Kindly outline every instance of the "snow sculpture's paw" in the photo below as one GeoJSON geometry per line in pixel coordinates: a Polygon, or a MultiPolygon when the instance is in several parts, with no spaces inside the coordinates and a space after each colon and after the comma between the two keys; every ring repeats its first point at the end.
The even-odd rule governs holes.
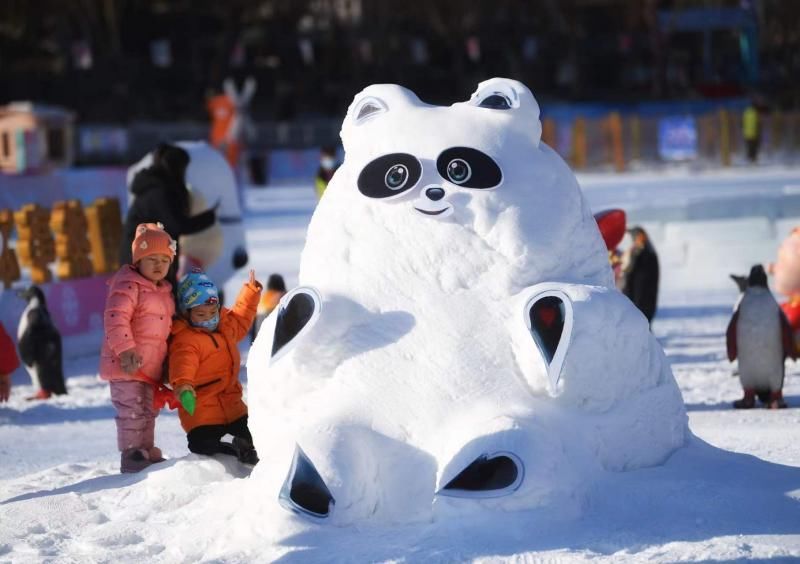
{"type": "Polygon", "coordinates": [[[270,362],[274,363],[296,346],[303,336],[311,330],[319,317],[321,309],[321,299],[318,292],[314,288],[306,287],[300,287],[291,291],[281,298],[279,305],[264,323],[265,338],[271,342],[270,355],[270,362]]]}
{"type": "MultiPolygon", "coordinates": [[[[520,369],[534,394],[549,392],[557,406],[595,416],[595,430],[586,442],[592,445],[601,463],[607,468],[618,469],[644,466],[663,460],[664,456],[683,444],[686,427],[686,416],[680,395],[663,352],[649,329],[648,321],[627,298],[616,290],[596,286],[554,283],[541,283],[521,293],[525,331],[514,331],[514,344],[520,369]],[[552,315],[545,307],[556,309],[555,319],[565,318],[564,330],[558,344],[554,346],[555,337],[538,337],[539,311],[545,311],[544,318],[552,315]],[[559,374],[552,375],[556,357],[560,359],[559,374]],[[548,362],[551,350],[555,350],[552,361],[548,362]],[[531,347],[531,334],[536,344],[531,347]]],[[[558,323],[553,322],[557,334],[558,323]]]]}
{"type": "MultiPolygon", "coordinates": [[[[327,521],[341,525],[369,519],[373,521],[396,522],[429,518],[435,488],[436,466],[430,455],[402,442],[361,426],[353,426],[344,421],[326,421],[313,432],[301,432],[278,496],[283,507],[301,515],[319,521],[327,521]]],[[[279,467],[286,468],[286,460],[282,460],[279,467]]]]}
{"type": "Polygon", "coordinates": [[[570,344],[573,323],[572,300],[562,291],[554,289],[546,289],[532,297],[525,306],[525,318],[526,324],[547,367],[547,371],[550,393],[556,395],[563,362],[570,344]]]}

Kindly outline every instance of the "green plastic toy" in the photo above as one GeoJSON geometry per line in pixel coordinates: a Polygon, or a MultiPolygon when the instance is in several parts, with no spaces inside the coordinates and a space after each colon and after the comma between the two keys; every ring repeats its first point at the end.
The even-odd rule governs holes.
{"type": "Polygon", "coordinates": [[[190,390],[184,390],[180,395],[180,401],[185,410],[191,415],[193,415],[195,411],[196,405],[196,399],[194,395],[190,390]]]}

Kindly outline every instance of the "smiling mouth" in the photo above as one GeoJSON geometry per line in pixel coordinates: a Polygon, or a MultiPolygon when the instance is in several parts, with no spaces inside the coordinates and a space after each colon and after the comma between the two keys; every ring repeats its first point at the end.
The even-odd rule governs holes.
{"type": "Polygon", "coordinates": [[[428,211],[420,209],[421,208],[414,207],[414,209],[424,214],[434,216],[439,215],[445,212],[449,208],[445,208],[437,211],[428,211]]]}

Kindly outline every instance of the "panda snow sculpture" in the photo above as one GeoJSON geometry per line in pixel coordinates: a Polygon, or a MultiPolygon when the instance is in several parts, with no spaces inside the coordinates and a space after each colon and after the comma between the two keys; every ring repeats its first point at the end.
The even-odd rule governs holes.
{"type": "Polygon", "coordinates": [[[403,522],[490,508],[582,507],[587,486],[605,471],[621,471],[662,463],[688,436],[687,419],[680,394],[664,356],[645,319],[613,285],[606,249],[573,174],[553,150],[542,143],[538,104],[526,86],[513,80],[494,79],[481,83],[469,101],[442,108],[422,103],[412,92],[395,85],[372,85],[354,98],[341,131],[346,155],[310,222],[299,275],[301,287],[289,292],[263,326],[248,358],[250,420],[261,461],[251,476],[271,498],[297,513],[339,524],[362,521],[403,522]]]}

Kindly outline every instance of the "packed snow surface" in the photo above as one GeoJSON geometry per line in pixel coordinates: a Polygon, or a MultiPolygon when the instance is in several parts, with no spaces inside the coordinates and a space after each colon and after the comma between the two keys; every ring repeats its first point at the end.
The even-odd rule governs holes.
{"type": "MultiPolygon", "coordinates": [[[[724,333],[737,293],[726,264],[714,256],[710,266],[676,282],[667,273],[653,330],[670,363],[688,415],[691,432],[685,444],[666,459],[636,470],[597,466],[591,450],[593,430],[577,435],[594,415],[547,409],[553,419],[540,423],[541,437],[527,429],[531,449],[561,448],[559,473],[540,467],[529,470],[562,486],[557,502],[524,508],[502,507],[513,496],[479,501],[474,511],[462,511],[464,499],[452,498],[419,520],[403,523],[402,507],[418,508],[414,495],[422,486],[413,474],[390,494],[396,514],[385,520],[361,520],[352,525],[323,524],[284,510],[259,474],[287,476],[290,460],[262,451],[263,462],[253,472],[225,457],[203,458],[189,454],[175,412],[163,412],[157,423],[157,441],[170,460],[137,475],[119,475],[114,424],[107,385],[96,379],[97,356],[71,358],[66,365],[70,394],[41,404],[23,400],[33,391],[24,372],[15,372],[11,402],[0,406],[0,562],[160,562],[501,561],[759,561],[786,562],[800,560],[800,369],[789,361],[784,392],[791,409],[734,411],[729,404],[742,393],[724,350],[724,333]],[[575,483],[575,478],[588,475],[587,483],[575,483]]],[[[271,272],[283,272],[290,288],[298,284],[306,230],[316,202],[310,185],[248,190],[245,223],[252,263],[262,280],[271,272]]],[[[615,204],[633,209],[640,205],[642,183],[659,182],[659,196],[693,185],[693,201],[713,200],[730,172],[670,176],[580,178],[593,212],[615,204]],[[613,183],[619,187],[613,200],[605,195],[613,183]]],[[[719,255],[741,239],[739,222],[698,218],[716,229],[703,243],[719,255]]],[[[376,441],[373,434],[364,443],[394,455],[390,462],[404,464],[404,453],[425,473],[433,462],[403,441],[376,441]]],[[[772,261],[783,236],[774,226],[800,222],[798,217],[767,217],[768,230],[752,234],[765,244],[758,261],[772,261]]],[[[764,171],[737,175],[778,186],[800,184],[800,170],[764,171]]],[[[433,435],[447,432],[452,441],[509,430],[506,419],[481,428],[430,429],[433,435]]],[[[670,212],[660,217],[652,208],[645,220],[677,234],[694,221],[670,212]]],[[[358,472],[374,471],[365,489],[394,468],[369,459],[358,466],[358,472]]],[[[655,239],[663,264],[683,265],[687,257],[655,239]]],[[[268,429],[278,440],[297,441],[295,421],[268,429]]],[[[734,218],[750,221],[750,200],[737,207],[735,194],[726,203],[734,218]]],[[[563,373],[565,389],[559,397],[541,394],[540,403],[566,401],[569,357],[563,373]]],[[[397,309],[388,307],[365,317],[372,323],[397,309]]],[[[234,292],[247,275],[241,271],[225,288],[234,292]]],[[[335,395],[329,398],[330,412],[345,410],[335,395]]],[[[730,253],[730,264],[741,259],[730,253]]],[[[626,409],[623,400],[614,409],[626,409]]]]}

